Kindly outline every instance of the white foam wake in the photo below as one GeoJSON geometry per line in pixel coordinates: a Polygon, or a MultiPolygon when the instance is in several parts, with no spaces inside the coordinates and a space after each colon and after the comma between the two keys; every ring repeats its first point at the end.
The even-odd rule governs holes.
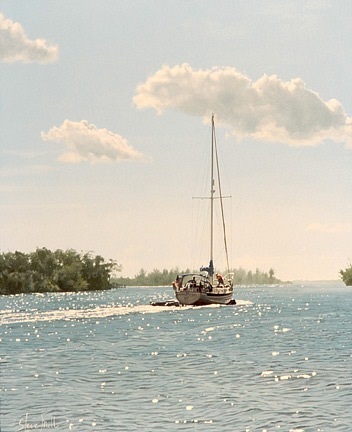
{"type": "Polygon", "coordinates": [[[124,305],[89,308],[85,309],[60,309],[49,311],[41,311],[35,310],[15,312],[4,310],[0,312],[1,324],[8,324],[32,322],[65,320],[66,321],[86,319],[94,319],[111,317],[138,313],[143,314],[158,313],[167,311],[171,312],[173,311],[184,310],[203,307],[202,308],[232,307],[249,305],[253,303],[246,301],[237,301],[237,306],[231,306],[212,305],[202,306],[163,306],[141,305],[124,305]]]}

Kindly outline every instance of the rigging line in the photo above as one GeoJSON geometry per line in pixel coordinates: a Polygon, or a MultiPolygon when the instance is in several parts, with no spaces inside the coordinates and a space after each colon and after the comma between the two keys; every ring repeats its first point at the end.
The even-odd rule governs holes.
{"type": "Polygon", "coordinates": [[[214,118],[214,114],[212,114],[212,129],[211,150],[211,188],[210,195],[211,201],[210,199],[211,205],[211,224],[210,245],[210,262],[213,262],[213,240],[214,234],[213,230],[214,230],[213,224],[214,208],[214,151],[215,131],[214,118]]]}
{"type": "Polygon", "coordinates": [[[217,176],[219,190],[219,194],[221,209],[222,222],[223,228],[224,244],[226,256],[227,267],[227,271],[229,274],[229,262],[228,251],[226,235],[226,231],[224,213],[223,198],[221,186],[219,167],[219,163],[217,145],[215,130],[214,131],[214,143],[216,160],[217,176]]]}

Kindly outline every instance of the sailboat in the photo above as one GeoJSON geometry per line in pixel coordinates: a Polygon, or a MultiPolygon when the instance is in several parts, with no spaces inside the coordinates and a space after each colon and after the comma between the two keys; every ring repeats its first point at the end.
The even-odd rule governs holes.
{"type": "Polygon", "coordinates": [[[214,114],[212,114],[211,121],[211,164],[210,187],[210,196],[205,198],[210,198],[210,258],[209,265],[205,267],[201,267],[198,273],[189,273],[178,276],[172,285],[177,299],[180,305],[197,305],[220,304],[224,305],[237,303],[232,299],[233,295],[233,278],[234,274],[230,271],[225,226],[223,199],[221,188],[218,158],[215,129],[214,114]],[[227,269],[225,277],[215,271],[214,261],[213,257],[214,251],[214,207],[216,201],[220,204],[222,223],[225,254],[226,258],[227,269]],[[215,190],[216,184],[218,189],[217,196],[215,190]]]}

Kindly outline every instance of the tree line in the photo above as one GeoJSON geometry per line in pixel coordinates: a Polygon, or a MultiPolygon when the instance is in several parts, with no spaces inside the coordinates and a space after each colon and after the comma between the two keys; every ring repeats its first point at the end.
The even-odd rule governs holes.
{"type": "MultiPolygon", "coordinates": [[[[113,278],[112,283],[116,286],[164,286],[171,285],[171,282],[176,279],[176,276],[181,274],[192,273],[191,269],[181,270],[177,267],[170,270],[164,269],[162,271],[155,269],[148,273],[143,267],[134,278],[124,277],[113,278]]],[[[245,270],[242,268],[231,270],[234,274],[234,285],[249,285],[272,284],[284,283],[274,276],[275,271],[271,268],[268,272],[264,272],[257,269],[254,272],[245,270]]]]}
{"type": "Polygon", "coordinates": [[[343,281],[346,285],[347,286],[352,286],[352,264],[344,270],[340,270],[340,274],[343,281]]]}
{"type": "MultiPolygon", "coordinates": [[[[189,269],[181,270],[177,267],[170,270],[165,269],[161,270],[155,269],[149,273],[142,268],[134,277],[114,277],[113,272],[121,271],[122,267],[112,260],[107,261],[99,255],[94,256],[90,253],[79,253],[72,249],[64,251],[59,249],[54,251],[44,248],[38,248],[33,252],[28,254],[17,251],[0,254],[0,294],[13,294],[42,292],[58,292],[81,291],[104,290],[124,286],[169,286],[177,275],[193,272],[189,269]]],[[[234,285],[253,285],[286,283],[275,277],[274,269],[270,268],[268,272],[262,271],[257,268],[254,272],[240,268],[234,270],[234,285]]],[[[352,264],[344,270],[340,270],[340,276],[346,285],[352,286],[352,264]]]]}
{"type": "Polygon", "coordinates": [[[82,291],[103,290],[112,288],[111,277],[112,271],[122,269],[112,260],[106,262],[103,257],[97,255],[95,256],[89,253],[79,253],[72,249],[64,251],[59,249],[54,251],[44,248],[37,248],[34,252],[26,254],[18,251],[14,252],[0,253],[0,294],[11,294],[30,293],[82,291]]]}

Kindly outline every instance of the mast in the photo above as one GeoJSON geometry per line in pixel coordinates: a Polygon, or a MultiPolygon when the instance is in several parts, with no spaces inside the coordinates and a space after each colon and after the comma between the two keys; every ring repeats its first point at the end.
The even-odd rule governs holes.
{"type": "Polygon", "coordinates": [[[210,225],[211,223],[210,232],[210,262],[213,263],[213,239],[214,233],[213,235],[214,228],[213,230],[214,221],[213,223],[214,217],[214,184],[215,186],[214,177],[214,147],[215,135],[214,114],[212,114],[212,128],[211,149],[211,193],[210,197],[211,203],[211,218],[210,225]]]}
{"type": "Polygon", "coordinates": [[[200,271],[207,271],[210,277],[212,278],[214,274],[213,249],[214,251],[214,203],[215,199],[220,199],[220,204],[221,211],[223,230],[223,236],[227,265],[228,271],[229,273],[229,261],[227,244],[226,237],[225,220],[224,215],[223,198],[229,198],[232,196],[223,196],[222,191],[220,179],[220,174],[215,129],[214,114],[212,113],[211,121],[212,123],[211,154],[210,191],[210,197],[194,197],[192,198],[205,199],[210,199],[210,261],[208,267],[201,267],[200,271]],[[219,197],[215,197],[215,169],[217,176],[217,184],[219,193],[219,197]]]}
{"type": "Polygon", "coordinates": [[[221,213],[222,218],[223,234],[224,245],[226,258],[227,268],[227,273],[229,273],[230,272],[229,261],[226,232],[225,221],[224,211],[223,198],[226,198],[231,196],[224,197],[222,193],[221,183],[220,179],[220,175],[219,162],[217,148],[216,140],[214,134],[214,144],[216,159],[216,165],[217,175],[219,194],[221,213]]]}
{"type": "Polygon", "coordinates": [[[215,182],[214,175],[214,153],[216,160],[216,165],[217,181],[220,203],[223,231],[223,236],[227,268],[227,272],[231,271],[229,270],[229,260],[226,233],[225,220],[224,213],[223,198],[228,198],[223,196],[222,191],[220,177],[219,161],[218,156],[216,137],[215,131],[214,114],[212,114],[212,138],[211,161],[211,181],[212,185],[211,190],[211,256],[211,262],[213,263],[213,234],[214,205],[215,182]]]}

